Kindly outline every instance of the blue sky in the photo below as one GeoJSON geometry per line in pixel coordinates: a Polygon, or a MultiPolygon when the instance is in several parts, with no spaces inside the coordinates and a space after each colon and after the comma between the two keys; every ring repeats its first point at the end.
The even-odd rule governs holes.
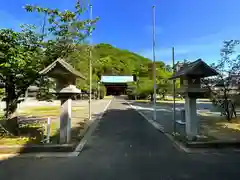
{"type": "MultiPolygon", "coordinates": [[[[107,0],[92,0],[94,17],[99,16],[100,20],[97,24],[96,30],[93,34],[93,42],[98,43],[102,42],[111,44],[117,47],[129,50],[140,54],[148,58],[152,58],[152,28],[151,11],[153,3],[156,7],[156,56],[157,60],[162,60],[167,63],[171,63],[171,47],[175,47],[176,60],[181,60],[186,59],[193,60],[200,58],[209,63],[219,59],[219,51],[223,40],[234,39],[240,39],[239,8],[240,4],[240,0],[195,0],[117,0],[113,1],[107,0]]],[[[54,7],[62,9],[70,9],[73,7],[75,0],[7,0],[0,3],[0,18],[1,16],[0,28],[12,28],[17,29],[19,24],[24,23],[33,23],[39,26],[42,24],[42,17],[37,14],[30,14],[25,12],[22,7],[26,4],[34,4],[49,7],[54,7]]]]}

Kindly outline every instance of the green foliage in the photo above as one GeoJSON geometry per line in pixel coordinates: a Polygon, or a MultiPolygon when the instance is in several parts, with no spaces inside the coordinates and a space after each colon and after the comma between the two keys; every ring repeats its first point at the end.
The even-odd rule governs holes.
{"type": "Polygon", "coordinates": [[[168,80],[172,75],[172,71],[168,65],[165,65],[164,62],[161,66],[157,67],[156,71],[157,77],[157,93],[162,95],[163,100],[164,99],[166,94],[172,92],[172,81],[168,80]]]}
{"type": "Polygon", "coordinates": [[[15,111],[20,96],[24,94],[27,89],[39,76],[38,71],[43,68],[42,63],[43,52],[41,44],[41,36],[35,33],[35,27],[27,25],[22,27],[23,28],[21,32],[15,32],[9,29],[0,29],[0,50],[1,54],[0,61],[0,68],[1,80],[5,83],[6,101],[7,105],[6,110],[6,115],[7,117],[15,111]]]}
{"type": "Polygon", "coordinates": [[[41,101],[50,101],[55,98],[55,95],[50,91],[55,89],[55,84],[56,86],[55,82],[51,79],[45,76],[41,76],[43,77],[40,77],[38,81],[36,83],[39,88],[36,98],[41,101]]]}
{"type": "Polygon", "coordinates": [[[49,38],[50,36],[50,40],[46,41],[45,45],[46,51],[45,51],[47,59],[47,63],[57,59],[59,57],[68,57],[70,53],[75,52],[77,44],[82,44],[90,34],[95,28],[96,21],[100,18],[92,19],[94,20],[87,19],[83,19],[82,17],[86,11],[86,7],[81,5],[80,1],[76,1],[75,7],[73,11],[68,10],[62,11],[58,9],[43,8],[43,7],[31,5],[26,5],[25,8],[27,12],[36,12],[42,14],[44,14],[48,21],[48,24],[46,24],[46,27],[43,27],[43,33],[44,37],[49,38]],[[45,31],[46,28],[46,33],[45,31]]]}
{"type": "Polygon", "coordinates": [[[129,83],[128,86],[127,93],[129,97],[129,99],[136,99],[134,98],[142,99],[146,99],[149,95],[153,93],[153,84],[154,84],[153,80],[152,80],[147,77],[140,77],[138,81],[137,82],[129,83]]]}
{"type": "Polygon", "coordinates": [[[138,98],[143,99],[147,98],[152,92],[153,94],[153,87],[154,83],[153,80],[151,80],[145,77],[146,78],[140,78],[139,81],[136,86],[137,87],[136,92],[136,93],[138,97],[138,98]]]}
{"type": "MultiPolygon", "coordinates": [[[[26,5],[25,8],[27,12],[36,12],[44,15],[46,20],[42,28],[42,35],[37,34],[35,26],[23,26],[21,32],[16,32],[9,29],[4,29],[0,30],[0,78],[6,85],[6,93],[7,101],[6,115],[8,116],[14,112],[16,108],[20,98],[25,92],[30,85],[35,84],[40,87],[38,98],[42,100],[50,99],[49,89],[54,85],[48,79],[41,77],[38,72],[55,60],[60,57],[66,59],[72,66],[83,74],[88,79],[84,80],[78,80],[77,86],[83,90],[89,90],[89,58],[90,48],[92,51],[92,69],[93,73],[92,77],[93,83],[92,87],[93,91],[97,91],[97,85],[102,75],[136,75],[140,78],[137,84],[134,84],[134,93],[140,96],[145,97],[152,93],[153,89],[153,81],[148,79],[149,73],[148,66],[151,61],[148,59],[134,53],[116,48],[108,44],[100,44],[93,46],[85,44],[86,39],[93,31],[98,18],[92,20],[86,19],[82,17],[86,9],[78,0],[73,11],[68,10],[62,11],[58,9],[43,8],[38,6],[26,5]]],[[[157,71],[158,84],[160,84],[160,79],[167,79],[169,75],[169,67],[165,67],[164,63],[160,62],[157,71]]],[[[106,93],[106,89],[101,86],[102,98],[106,93]]]]}
{"type": "MultiPolygon", "coordinates": [[[[95,45],[94,49],[96,60],[94,61],[93,68],[94,72],[98,75],[131,75],[135,72],[141,73],[143,65],[149,62],[149,59],[145,58],[134,53],[130,52],[126,50],[122,50],[114,47],[108,44],[102,44],[95,45]]],[[[147,69],[146,67],[146,71],[147,73],[147,69]]]]}
{"type": "Polygon", "coordinates": [[[137,87],[136,83],[128,83],[127,91],[128,99],[130,100],[134,100],[137,96],[137,87]]]}
{"type": "Polygon", "coordinates": [[[1,88],[0,89],[0,102],[2,98],[3,98],[5,94],[5,90],[1,88]]]}
{"type": "MultiPolygon", "coordinates": [[[[102,75],[131,75],[135,74],[140,77],[139,82],[139,87],[135,87],[134,93],[136,93],[141,96],[148,96],[153,90],[153,81],[149,79],[148,65],[152,62],[148,59],[134,53],[114,47],[108,44],[101,43],[96,45],[92,47],[92,73],[93,71],[92,80],[92,92],[97,91],[97,83],[99,82],[102,75]]],[[[74,68],[82,73],[88,79],[84,80],[78,80],[77,87],[83,90],[87,91],[89,88],[89,52],[90,46],[86,44],[78,44],[75,51],[69,54],[67,60],[74,68]]],[[[158,83],[160,83],[160,79],[164,79],[166,80],[170,77],[172,73],[166,68],[164,62],[159,62],[157,68],[157,75],[158,83]]],[[[130,89],[137,84],[133,85],[129,85],[130,89]]]]}
{"type": "MultiPolygon", "coordinates": [[[[236,47],[239,45],[240,41],[238,40],[228,40],[230,41],[225,41],[224,40],[222,49],[220,51],[221,58],[218,62],[217,64],[212,64],[211,66],[215,69],[216,69],[219,74],[219,75],[213,78],[207,78],[203,80],[203,82],[208,88],[210,92],[213,103],[222,101],[224,105],[223,104],[223,108],[224,114],[225,114],[228,121],[230,121],[232,117],[232,113],[230,112],[235,109],[229,105],[228,100],[232,99],[233,104],[235,104],[233,96],[235,95],[231,93],[232,87],[232,76],[235,75],[240,75],[240,55],[235,53],[236,47]],[[217,92],[213,90],[213,85],[214,85],[217,84],[220,90],[221,91],[217,92]]],[[[236,96],[236,91],[235,94],[236,96]]],[[[216,104],[219,105],[221,104],[216,104]]]]}
{"type": "MultiPolygon", "coordinates": [[[[93,84],[92,88],[95,92],[97,89],[97,82],[99,82],[102,75],[130,75],[135,74],[139,76],[148,74],[147,64],[151,61],[148,59],[131,52],[114,47],[108,44],[102,44],[104,43],[93,46],[92,51],[92,65],[93,77],[92,75],[93,84]]],[[[89,90],[89,45],[82,44],[75,46],[77,50],[70,54],[67,60],[73,67],[79,71],[86,77],[88,77],[86,80],[78,80],[77,86],[84,90],[89,90]]]]}
{"type": "Polygon", "coordinates": [[[106,95],[106,90],[105,86],[100,86],[100,99],[103,99],[106,95]]]}
{"type": "Polygon", "coordinates": [[[29,25],[22,26],[22,32],[16,32],[10,29],[0,29],[0,80],[5,83],[7,108],[6,109],[6,116],[8,117],[14,113],[19,102],[19,98],[24,94],[28,87],[34,83],[40,85],[40,91],[38,95],[38,99],[48,99],[50,94],[48,92],[51,85],[47,79],[40,77],[38,72],[55,60],[60,57],[67,57],[76,50],[77,45],[84,41],[94,29],[97,19],[91,20],[87,19],[83,21],[82,16],[84,11],[85,12],[87,8],[82,7],[80,1],[76,1],[74,12],[68,10],[62,11],[55,9],[44,8],[38,6],[26,5],[25,8],[27,12],[35,12],[44,14],[46,19],[48,20],[48,25],[46,22],[42,28],[42,34],[40,35],[36,33],[36,27],[29,25]]]}
{"type": "Polygon", "coordinates": [[[162,95],[163,100],[164,99],[166,94],[172,92],[172,86],[173,86],[172,82],[171,82],[167,79],[160,79],[158,84],[157,87],[157,93],[162,95]]]}

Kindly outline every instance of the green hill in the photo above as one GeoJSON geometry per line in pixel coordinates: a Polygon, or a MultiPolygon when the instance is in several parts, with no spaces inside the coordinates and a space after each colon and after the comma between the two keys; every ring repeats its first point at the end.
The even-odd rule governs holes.
{"type": "MultiPolygon", "coordinates": [[[[92,52],[92,62],[93,74],[92,78],[93,80],[93,89],[96,88],[96,84],[100,79],[102,75],[130,75],[135,74],[141,78],[141,80],[145,79],[149,81],[149,71],[148,67],[151,60],[149,59],[127,50],[123,50],[112,46],[112,45],[102,43],[94,46],[92,52]]],[[[79,71],[86,77],[89,77],[89,46],[85,45],[79,45],[77,50],[69,56],[68,61],[70,63],[79,71]]],[[[164,79],[168,78],[171,73],[166,69],[166,65],[162,62],[157,62],[157,73],[158,79],[164,79]]],[[[85,81],[79,81],[78,86],[84,89],[87,89],[89,81],[88,79],[85,81]]]]}
{"type": "Polygon", "coordinates": [[[150,61],[150,60],[139,55],[126,50],[122,50],[114,47],[108,44],[99,44],[95,46],[95,48],[96,54],[99,59],[99,64],[97,65],[100,65],[102,69],[102,74],[121,75],[130,75],[134,73],[140,69],[144,66],[147,67],[147,65],[150,61]]]}

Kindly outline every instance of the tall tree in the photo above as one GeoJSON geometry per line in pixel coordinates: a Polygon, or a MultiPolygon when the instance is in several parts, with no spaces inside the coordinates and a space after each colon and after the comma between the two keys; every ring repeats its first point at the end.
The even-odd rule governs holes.
{"type": "Polygon", "coordinates": [[[38,71],[43,68],[42,63],[43,52],[41,42],[42,37],[35,33],[35,26],[24,26],[21,32],[15,32],[9,29],[4,29],[0,30],[0,69],[1,79],[5,84],[6,106],[5,116],[8,118],[16,110],[19,99],[25,92],[30,85],[39,77],[38,71]]]}
{"type": "Polygon", "coordinates": [[[81,19],[83,14],[86,10],[80,3],[78,0],[75,5],[75,10],[73,11],[65,10],[67,11],[61,11],[57,9],[44,8],[38,6],[26,5],[25,8],[27,12],[34,12],[43,13],[48,20],[48,25],[47,22],[43,28],[48,30],[40,35],[36,33],[36,27],[30,25],[24,26],[21,32],[15,32],[9,29],[4,29],[0,30],[0,79],[5,83],[6,101],[6,117],[13,116],[20,98],[25,92],[29,86],[39,80],[40,84],[48,86],[48,82],[46,85],[46,79],[40,77],[38,72],[53,61],[60,57],[67,57],[76,50],[77,45],[83,42],[88,36],[90,32],[94,29],[94,25],[97,19],[93,20],[88,19],[84,20],[81,19]]]}

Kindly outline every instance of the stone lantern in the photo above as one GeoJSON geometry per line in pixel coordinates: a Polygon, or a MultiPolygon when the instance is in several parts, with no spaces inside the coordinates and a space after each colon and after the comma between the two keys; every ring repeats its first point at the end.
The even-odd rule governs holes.
{"type": "Polygon", "coordinates": [[[198,134],[198,124],[199,120],[198,120],[196,104],[196,99],[204,97],[204,95],[208,90],[207,88],[203,88],[201,85],[201,78],[203,78],[218,75],[218,74],[214,69],[209,66],[203,61],[200,59],[191,63],[187,64],[178,70],[170,79],[173,79],[180,78],[180,87],[177,91],[185,96],[185,120],[186,122],[185,129],[187,137],[189,140],[193,140],[198,134]]]}
{"type": "Polygon", "coordinates": [[[60,124],[60,143],[62,144],[71,142],[70,141],[71,133],[71,121],[72,101],[72,97],[82,92],[80,91],[82,90],[77,89],[75,85],[76,85],[76,79],[79,78],[85,79],[85,78],[81,73],[77,71],[69,64],[62,59],[59,58],[39,73],[42,75],[45,75],[49,77],[54,78],[56,81],[56,91],[54,92],[61,101],[61,105],[60,124]]]}

